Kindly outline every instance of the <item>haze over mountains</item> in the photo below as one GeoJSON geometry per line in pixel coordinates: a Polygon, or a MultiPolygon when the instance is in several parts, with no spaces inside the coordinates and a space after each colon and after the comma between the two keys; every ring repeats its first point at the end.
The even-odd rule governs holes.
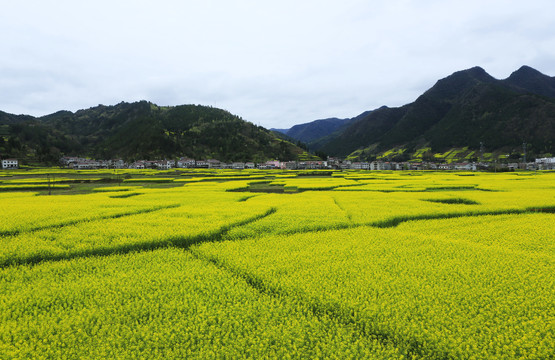
{"type": "Polygon", "coordinates": [[[455,147],[467,147],[479,150],[481,141],[488,151],[510,151],[515,148],[521,148],[524,141],[528,144],[529,150],[538,153],[553,153],[555,134],[555,78],[547,76],[528,66],[523,66],[506,79],[498,80],[489,75],[484,69],[477,67],[457,72],[439,81],[412,103],[396,108],[382,107],[362,114],[352,119],[335,119],[319,120],[294,126],[281,132],[295,139],[308,142],[310,148],[338,156],[346,156],[358,149],[363,156],[372,157],[392,148],[401,147],[409,152],[421,147],[430,147],[432,152],[440,152],[455,147]]]}
{"type": "Polygon", "coordinates": [[[329,118],[314,121],[309,123],[296,125],[288,129],[270,129],[279,132],[304,143],[309,143],[326,136],[351,123],[353,119],[347,119],[329,118]]]}
{"type": "Polygon", "coordinates": [[[0,112],[0,157],[14,157],[42,162],[55,162],[61,156],[87,156],[99,158],[122,158],[129,160],[144,158],[173,158],[183,156],[198,158],[214,158],[224,161],[264,161],[270,159],[295,160],[304,151],[292,143],[298,141],[308,144],[309,148],[329,155],[367,160],[393,153],[401,154],[422,153],[422,149],[432,153],[439,153],[454,148],[479,150],[482,143],[487,152],[509,153],[521,150],[524,141],[530,153],[539,155],[554,154],[555,126],[555,79],[524,65],[505,80],[495,79],[480,67],[459,71],[441,80],[410,104],[394,108],[385,106],[365,112],[356,117],[348,119],[330,118],[297,125],[289,129],[274,130],[287,136],[292,142],[283,139],[275,133],[246,121],[224,110],[198,105],[186,105],[171,107],[161,107],[146,101],[108,106],[103,105],[75,112],[63,111],[37,118],[25,115],[16,115],[0,112]]]}

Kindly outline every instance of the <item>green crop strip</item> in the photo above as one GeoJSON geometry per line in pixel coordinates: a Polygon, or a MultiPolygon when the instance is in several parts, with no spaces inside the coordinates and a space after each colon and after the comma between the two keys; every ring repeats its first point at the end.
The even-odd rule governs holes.
{"type": "Polygon", "coordinates": [[[458,204],[475,205],[479,205],[480,203],[476,201],[468,199],[460,198],[449,198],[447,199],[423,199],[423,201],[427,201],[432,202],[447,204],[458,204]]]}

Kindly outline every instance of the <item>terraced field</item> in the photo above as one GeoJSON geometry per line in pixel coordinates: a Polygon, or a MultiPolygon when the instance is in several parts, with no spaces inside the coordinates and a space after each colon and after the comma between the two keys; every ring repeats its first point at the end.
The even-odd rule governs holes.
{"type": "Polygon", "coordinates": [[[213,171],[129,171],[115,176],[101,171],[57,172],[55,183],[48,175],[56,172],[51,170],[3,172],[0,181],[0,359],[45,358],[217,358],[462,359],[552,359],[555,352],[555,173],[532,173],[325,172],[213,171]]]}

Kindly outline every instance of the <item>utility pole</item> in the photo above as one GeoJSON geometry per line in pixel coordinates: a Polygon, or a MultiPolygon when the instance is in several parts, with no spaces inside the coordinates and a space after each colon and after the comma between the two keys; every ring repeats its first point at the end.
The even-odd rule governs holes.
{"type": "Polygon", "coordinates": [[[525,165],[526,163],[526,142],[523,142],[523,161],[525,165]]]}
{"type": "Polygon", "coordinates": [[[479,163],[477,168],[482,168],[482,166],[485,170],[486,166],[484,163],[484,143],[482,142],[480,142],[480,148],[479,153],[480,151],[479,163]]]}

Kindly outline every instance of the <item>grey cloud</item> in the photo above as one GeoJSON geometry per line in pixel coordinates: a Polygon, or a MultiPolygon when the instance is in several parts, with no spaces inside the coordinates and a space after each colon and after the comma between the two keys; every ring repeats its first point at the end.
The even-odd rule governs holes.
{"type": "Polygon", "coordinates": [[[284,127],[325,117],[350,117],[382,105],[399,106],[412,101],[439,79],[455,71],[478,65],[495,77],[504,78],[523,64],[530,65],[551,76],[555,75],[555,37],[551,13],[555,13],[555,2],[544,0],[441,1],[437,0],[412,1],[402,0],[380,1],[346,0],[341,2],[326,0],[263,2],[214,0],[203,2],[162,1],[98,0],[93,3],[48,0],[42,1],[23,0],[4,4],[0,19],[0,38],[7,55],[0,58],[0,110],[42,115],[59,110],[145,99],[164,105],[195,103],[222,107],[254,123],[269,127],[284,127]]]}

